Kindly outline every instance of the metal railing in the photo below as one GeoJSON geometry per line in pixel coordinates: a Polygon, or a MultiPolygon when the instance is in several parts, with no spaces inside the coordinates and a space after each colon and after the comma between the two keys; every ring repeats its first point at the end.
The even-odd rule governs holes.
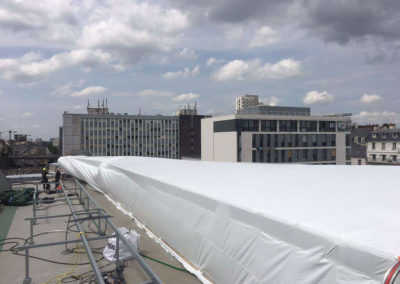
{"type": "MultiPolygon", "coordinates": [[[[43,201],[38,198],[40,192],[45,192],[37,188],[44,183],[35,183],[35,188],[33,202],[33,217],[24,219],[30,222],[30,240],[29,244],[18,248],[18,250],[25,250],[25,277],[22,284],[28,284],[32,283],[29,267],[29,254],[31,249],[76,243],[82,243],[84,247],[94,274],[96,278],[96,282],[100,284],[104,284],[103,277],[89,244],[90,241],[103,240],[112,238],[116,238],[116,251],[115,258],[117,271],[121,266],[119,255],[120,240],[124,243],[125,247],[129,249],[134,258],[140,265],[146,274],[150,279],[149,283],[158,284],[162,282],[154,272],[143,259],[134,246],[122,235],[114,224],[109,220],[112,216],[106,214],[104,210],[100,207],[78,180],[74,179],[74,192],[77,198],[70,198],[69,195],[62,182],[60,183],[62,187],[61,191],[64,195],[64,198],[58,198],[53,201],[64,201],[69,208],[71,213],[66,214],[43,216],[37,216],[38,207],[36,206],[43,201]],[[47,243],[35,244],[34,237],[34,225],[36,225],[38,220],[60,218],[64,218],[69,216],[78,228],[79,234],[79,238],[75,240],[67,240],[47,243]],[[80,222],[84,221],[89,221],[92,220],[98,220],[98,234],[101,236],[90,238],[86,237],[80,222]],[[101,230],[101,220],[104,220],[114,233],[110,235],[106,235],[106,225],[104,231],[101,230]],[[84,210],[77,212],[70,201],[79,199],[79,203],[83,206],[84,210]]],[[[52,184],[52,181],[47,184],[52,184]]]]}

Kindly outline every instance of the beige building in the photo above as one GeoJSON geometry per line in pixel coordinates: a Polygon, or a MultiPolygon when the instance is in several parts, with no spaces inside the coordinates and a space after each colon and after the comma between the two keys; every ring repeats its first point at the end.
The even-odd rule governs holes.
{"type": "Polygon", "coordinates": [[[368,164],[387,164],[400,165],[400,129],[381,129],[379,130],[371,131],[368,137],[367,142],[367,160],[368,164]]]}

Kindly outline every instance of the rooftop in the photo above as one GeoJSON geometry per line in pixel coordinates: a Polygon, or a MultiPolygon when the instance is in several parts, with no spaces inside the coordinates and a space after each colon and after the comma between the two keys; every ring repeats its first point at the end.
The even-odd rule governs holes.
{"type": "MultiPolygon", "coordinates": [[[[201,283],[196,277],[184,269],[181,263],[165,250],[129,217],[114,206],[103,194],[90,190],[91,197],[105,210],[106,214],[113,216],[112,220],[117,226],[135,230],[140,236],[140,252],[148,264],[163,283],[201,283]]],[[[0,247],[0,271],[2,283],[22,283],[25,277],[24,252],[10,252],[11,247],[24,245],[29,235],[29,222],[24,219],[32,216],[32,205],[27,206],[15,207],[4,206],[0,208],[0,239],[9,238],[9,242],[0,247]]],[[[34,283],[40,283],[48,280],[64,273],[71,270],[72,266],[67,264],[73,263],[74,254],[66,253],[64,245],[31,249],[29,262],[30,276],[34,283]]],[[[64,240],[67,218],[38,220],[38,224],[34,225],[35,244],[60,241],[64,240]]],[[[62,282],[75,283],[90,283],[86,281],[93,279],[93,273],[86,254],[81,254],[78,263],[72,273],[67,273],[60,278],[62,282]]],[[[150,280],[136,260],[128,260],[123,273],[126,283],[143,283],[150,280]]],[[[101,271],[108,271],[116,266],[101,257],[107,240],[98,240],[89,242],[101,271]]],[[[71,213],[63,201],[56,201],[49,204],[41,204],[38,208],[38,216],[46,216],[71,213]]],[[[93,237],[99,235],[92,232],[96,227],[93,222],[83,222],[82,225],[88,236],[93,237]]],[[[74,183],[67,180],[64,185],[69,192],[73,191],[74,183]]],[[[39,198],[49,197],[62,198],[60,193],[48,195],[44,193],[39,198]]],[[[77,201],[73,201],[75,210],[81,210],[84,208],[77,201]]],[[[68,234],[68,240],[74,240],[78,236],[72,232],[68,234]]],[[[22,186],[25,187],[34,187],[33,183],[22,186]]],[[[22,187],[21,185],[14,185],[14,189],[22,187]]],[[[107,228],[107,235],[112,231],[107,228]]],[[[73,249],[74,244],[68,246],[73,249]]]]}

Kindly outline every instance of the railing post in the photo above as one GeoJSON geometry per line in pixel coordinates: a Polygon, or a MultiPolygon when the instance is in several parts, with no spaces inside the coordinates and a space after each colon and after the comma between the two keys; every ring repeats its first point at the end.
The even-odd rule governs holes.
{"type": "Polygon", "coordinates": [[[116,235],[116,255],[115,255],[117,267],[119,267],[119,237],[120,236],[116,235]]]}
{"type": "Polygon", "coordinates": [[[35,220],[30,220],[30,244],[34,244],[34,240],[33,237],[34,239],[33,230],[33,221],[35,220]]]}
{"type": "Polygon", "coordinates": [[[31,282],[31,278],[29,276],[29,250],[27,247],[25,250],[25,279],[23,280],[23,284],[30,284],[31,282]]]}
{"type": "MultiPolygon", "coordinates": [[[[38,194],[38,184],[36,184],[34,193],[33,204],[33,217],[35,218],[36,216],[36,209],[38,194]]],[[[33,225],[34,224],[36,224],[36,220],[35,219],[33,225]]]]}

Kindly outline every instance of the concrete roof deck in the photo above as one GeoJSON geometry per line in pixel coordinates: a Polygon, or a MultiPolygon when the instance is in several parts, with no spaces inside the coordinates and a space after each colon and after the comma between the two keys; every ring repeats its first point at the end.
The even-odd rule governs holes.
{"type": "MultiPolygon", "coordinates": [[[[145,231],[139,228],[130,217],[125,215],[104,197],[101,193],[90,191],[91,196],[109,215],[113,216],[112,220],[117,227],[124,227],[135,230],[140,236],[140,252],[150,257],[179,268],[183,269],[182,265],[171,255],[152,239],[146,235],[145,231]]],[[[32,205],[16,208],[15,216],[9,216],[11,207],[4,207],[0,212],[0,219],[12,218],[12,222],[6,238],[22,238],[14,240],[24,246],[24,239],[29,237],[29,222],[24,219],[32,216],[32,205]]],[[[0,254],[0,267],[1,283],[22,283],[25,276],[25,266],[24,257],[3,250],[0,254]]],[[[68,217],[55,219],[41,219],[34,227],[34,234],[44,234],[35,237],[35,244],[59,241],[64,240],[68,217]]],[[[71,265],[59,264],[30,257],[30,275],[33,283],[42,283],[57,275],[70,271],[74,267],[71,265]]],[[[201,283],[197,277],[186,271],[177,270],[155,261],[144,258],[163,283],[201,283]]],[[[75,263],[74,254],[65,253],[65,245],[31,249],[29,255],[64,263],[75,263]]],[[[149,280],[146,274],[135,260],[128,260],[124,273],[126,283],[143,283],[149,280]]],[[[115,265],[102,258],[102,252],[107,242],[105,239],[89,243],[99,264],[103,271],[115,269],[115,265]]],[[[64,202],[59,201],[49,204],[42,204],[39,208],[45,209],[38,212],[37,216],[44,216],[70,213],[68,206],[64,202]]],[[[85,276],[90,276],[91,266],[87,265],[77,265],[75,270],[69,275],[77,275],[88,272],[85,276]]],[[[88,259],[85,253],[81,253],[79,263],[87,263],[88,259]]],[[[84,231],[92,230],[95,225],[88,226],[88,222],[83,222],[84,231]]],[[[64,182],[65,189],[73,189],[73,182],[64,182]]],[[[72,201],[76,210],[81,210],[84,208],[76,201],[72,201]]],[[[77,239],[77,232],[68,233],[68,239],[77,239]]],[[[80,283],[80,279],[67,278],[67,283],[80,283]]],[[[11,248],[13,243],[3,245],[1,249],[5,250],[11,248]]],[[[51,197],[62,198],[62,194],[52,194],[51,197]]],[[[8,225],[0,223],[0,232],[8,225]]],[[[48,195],[41,193],[40,199],[48,195]]],[[[107,234],[113,233],[108,227],[107,234]]],[[[52,283],[56,282],[57,278],[53,278],[52,283]]],[[[96,233],[88,237],[98,236],[96,233]]],[[[70,249],[76,245],[69,245],[70,249]]],[[[76,226],[71,228],[76,231],[76,226]]],[[[22,256],[25,252],[19,252],[22,256]]]]}

